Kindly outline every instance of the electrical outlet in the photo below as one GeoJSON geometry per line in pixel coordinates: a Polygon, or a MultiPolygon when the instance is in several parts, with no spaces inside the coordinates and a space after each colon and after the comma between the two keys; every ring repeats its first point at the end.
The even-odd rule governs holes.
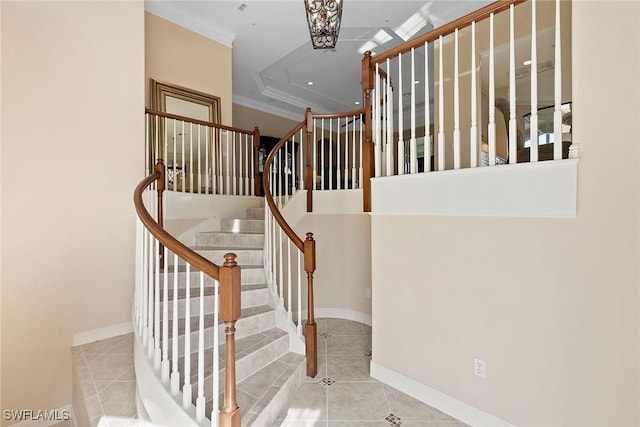
{"type": "Polygon", "coordinates": [[[368,299],[372,298],[371,297],[371,290],[370,288],[366,288],[365,291],[365,297],[368,299]]]}
{"type": "Polygon", "coordinates": [[[486,364],[485,360],[477,359],[478,358],[474,359],[474,374],[479,377],[484,378],[486,377],[486,364]]]}

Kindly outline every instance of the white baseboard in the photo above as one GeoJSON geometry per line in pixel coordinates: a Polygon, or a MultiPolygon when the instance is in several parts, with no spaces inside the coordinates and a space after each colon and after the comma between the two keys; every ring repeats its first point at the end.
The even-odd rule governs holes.
{"type": "MultiPolygon", "coordinates": [[[[73,416],[73,409],[72,405],[68,405],[54,410],[49,410],[48,413],[43,415],[44,419],[45,417],[59,415],[54,419],[50,420],[38,419],[33,419],[24,421],[14,425],[14,427],[45,427],[52,426],[63,421],[65,421],[64,416],[65,412],[69,415],[69,419],[71,420],[73,425],[76,426],[75,420],[73,416]]],[[[36,413],[34,409],[33,417],[36,417],[36,413]]]]}
{"type": "Polygon", "coordinates": [[[79,333],[73,335],[73,342],[72,346],[76,346],[85,344],[133,332],[133,326],[132,321],[126,322],[106,327],[79,333]]]}
{"type": "Polygon", "coordinates": [[[350,320],[362,323],[371,326],[372,324],[372,316],[357,311],[345,309],[337,308],[315,308],[315,318],[336,318],[350,320]]]}
{"type": "Polygon", "coordinates": [[[418,382],[372,361],[370,362],[370,375],[380,381],[457,419],[472,426],[513,427],[513,425],[492,415],[486,413],[476,408],[418,382]]]}

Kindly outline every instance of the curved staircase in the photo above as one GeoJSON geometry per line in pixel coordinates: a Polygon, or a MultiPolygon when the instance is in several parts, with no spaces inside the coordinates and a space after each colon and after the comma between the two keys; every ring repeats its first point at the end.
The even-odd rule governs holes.
{"type": "MultiPolygon", "coordinates": [[[[276,327],[276,314],[271,301],[271,295],[266,283],[263,264],[264,228],[264,207],[246,209],[245,218],[221,219],[221,231],[197,232],[194,250],[211,261],[218,261],[227,253],[232,252],[237,255],[237,261],[242,270],[241,281],[241,300],[242,314],[236,325],[236,371],[238,404],[242,410],[242,426],[265,426],[273,423],[286,403],[300,385],[305,373],[304,356],[289,352],[289,338],[286,332],[276,327]]],[[[197,351],[198,307],[200,294],[197,277],[200,273],[192,270],[190,280],[190,311],[196,315],[190,316],[191,330],[191,366],[197,366],[197,351]]],[[[212,337],[214,327],[213,310],[215,289],[213,279],[205,281],[205,337],[212,337]]],[[[179,320],[180,339],[184,341],[184,326],[186,310],[186,268],[179,266],[178,276],[179,320]]],[[[207,401],[205,414],[210,414],[212,405],[211,387],[213,363],[213,352],[205,352],[205,393],[207,401]]],[[[220,344],[220,391],[224,389],[224,344],[220,344]]],[[[219,335],[224,336],[224,327],[220,321],[219,335]]],[[[184,366],[184,354],[180,355],[179,365],[184,366]]],[[[194,386],[192,396],[194,405],[197,394],[194,386]]],[[[170,266],[170,281],[173,281],[173,267],[170,266]]],[[[194,383],[197,373],[193,370],[191,375],[194,383]]],[[[173,307],[169,307],[171,319],[173,307]]],[[[210,341],[206,348],[212,348],[210,341]]]]}

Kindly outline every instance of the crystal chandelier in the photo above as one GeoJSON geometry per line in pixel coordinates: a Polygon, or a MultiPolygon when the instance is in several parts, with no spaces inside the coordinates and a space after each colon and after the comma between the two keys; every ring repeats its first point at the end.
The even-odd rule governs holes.
{"type": "Polygon", "coordinates": [[[335,47],[337,41],[340,28],[342,12],[342,0],[304,0],[307,18],[312,44],[314,49],[331,49],[335,47]]]}

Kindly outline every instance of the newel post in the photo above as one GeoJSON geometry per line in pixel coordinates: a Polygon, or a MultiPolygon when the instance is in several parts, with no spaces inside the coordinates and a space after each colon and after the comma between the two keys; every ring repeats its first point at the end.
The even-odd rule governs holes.
{"type": "MultiPolygon", "coordinates": [[[[162,159],[158,159],[154,167],[154,173],[159,173],[159,176],[156,181],[157,197],[157,222],[160,227],[164,229],[163,216],[163,193],[165,189],[165,178],[166,171],[165,166],[162,159]]],[[[164,246],[159,243],[160,268],[164,268],[164,246]]]]}
{"type": "Polygon", "coordinates": [[[316,268],[315,245],[315,241],[313,238],[313,233],[306,233],[306,234],[306,239],[304,242],[304,267],[307,274],[308,290],[308,318],[305,327],[306,366],[306,372],[308,377],[315,377],[317,374],[317,326],[315,322],[314,311],[313,275],[316,268]]]}
{"type": "Polygon", "coordinates": [[[373,89],[373,73],[371,65],[371,52],[366,50],[362,63],[362,86],[365,99],[364,116],[365,130],[363,146],[363,157],[362,161],[363,169],[363,212],[371,212],[371,178],[374,174],[374,148],[372,140],[372,116],[371,93],[373,89]]]}
{"type": "Polygon", "coordinates": [[[262,187],[262,183],[260,178],[259,167],[259,157],[260,139],[260,135],[259,128],[255,126],[254,130],[253,143],[253,159],[254,181],[254,194],[257,196],[263,196],[262,187]]]}
{"type": "Polygon", "coordinates": [[[305,113],[306,127],[306,175],[307,205],[307,212],[313,212],[313,189],[315,185],[313,181],[312,154],[314,141],[311,140],[311,136],[313,131],[313,116],[310,108],[307,108],[305,113]]]}
{"type": "Polygon", "coordinates": [[[241,427],[241,411],[237,404],[236,395],[235,347],[235,325],[241,314],[241,272],[236,260],[236,255],[228,252],[225,256],[225,263],[220,269],[219,275],[220,289],[219,311],[221,320],[225,323],[225,369],[224,400],[223,407],[220,413],[220,427],[241,427]]]}

